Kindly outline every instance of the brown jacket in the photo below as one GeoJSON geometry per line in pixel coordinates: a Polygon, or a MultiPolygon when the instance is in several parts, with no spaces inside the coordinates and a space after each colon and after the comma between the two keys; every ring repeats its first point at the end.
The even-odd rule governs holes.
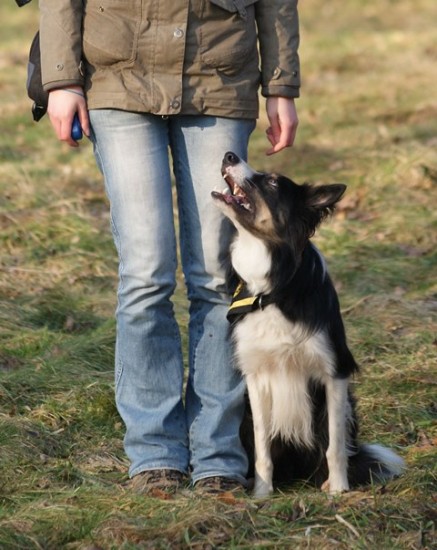
{"type": "Polygon", "coordinates": [[[82,85],[86,91],[88,108],[112,108],[165,115],[182,114],[206,114],[229,117],[254,118],[258,115],[258,90],[260,85],[264,96],[298,97],[300,81],[298,52],[299,36],[297,0],[40,0],[41,19],[40,24],[43,85],[46,90],[73,85],[82,85]]]}

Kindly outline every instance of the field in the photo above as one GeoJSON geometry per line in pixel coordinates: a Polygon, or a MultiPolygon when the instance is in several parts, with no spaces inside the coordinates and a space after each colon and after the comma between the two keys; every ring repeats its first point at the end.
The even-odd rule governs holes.
{"type": "MultiPolygon", "coordinates": [[[[324,253],[340,295],[350,345],[362,368],[354,383],[364,441],[378,441],[395,449],[407,462],[407,471],[399,479],[333,498],[301,484],[279,490],[272,499],[198,497],[190,488],[171,500],[136,496],[126,490],[127,462],[122,448],[123,426],[113,402],[113,374],[114,320],[117,262],[109,229],[108,205],[89,142],[72,151],[56,141],[47,118],[33,123],[25,90],[27,51],[38,24],[37,1],[19,10],[10,0],[1,3],[0,68],[0,421],[0,549],[7,550],[211,549],[216,548],[407,549],[436,548],[437,342],[437,80],[437,3],[433,0],[304,1],[300,3],[303,88],[298,104],[300,126],[295,147],[273,157],[266,157],[265,120],[262,116],[251,143],[250,162],[255,167],[283,172],[299,182],[345,182],[349,189],[335,216],[319,230],[315,241],[324,253]]],[[[185,341],[187,317],[183,281],[181,277],[174,303],[185,341]]]]}

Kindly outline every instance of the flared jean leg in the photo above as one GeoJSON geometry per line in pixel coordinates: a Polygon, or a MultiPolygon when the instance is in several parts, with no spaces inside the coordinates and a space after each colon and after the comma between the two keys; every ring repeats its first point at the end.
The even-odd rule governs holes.
{"type": "Polygon", "coordinates": [[[182,262],[190,304],[189,341],[189,373],[186,394],[186,409],[190,444],[192,476],[193,481],[212,476],[222,476],[236,479],[244,483],[248,465],[247,458],[239,438],[239,431],[244,411],[244,399],[245,385],[233,363],[228,320],[226,315],[230,299],[226,287],[226,273],[232,227],[212,201],[211,192],[215,189],[222,190],[225,185],[221,175],[221,165],[225,152],[232,151],[246,159],[249,137],[254,127],[254,121],[207,117],[178,117],[171,121],[171,145],[177,184],[182,262]]]}
{"type": "Polygon", "coordinates": [[[131,463],[130,476],[145,470],[160,468],[170,468],[188,472],[189,459],[187,427],[182,398],[183,364],[179,330],[175,320],[171,298],[175,288],[176,258],[176,247],[168,150],[168,123],[159,117],[113,110],[94,110],[90,112],[96,158],[103,171],[110,204],[112,230],[119,257],[119,287],[118,292],[116,354],[116,405],[126,427],[125,450],[131,463]]]}

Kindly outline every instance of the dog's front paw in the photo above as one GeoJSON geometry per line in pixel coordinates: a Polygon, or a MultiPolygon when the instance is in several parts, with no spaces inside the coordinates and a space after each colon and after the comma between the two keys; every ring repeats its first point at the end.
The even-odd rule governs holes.
{"type": "Polygon", "coordinates": [[[253,493],[252,493],[255,498],[263,498],[268,497],[272,492],[273,494],[273,487],[271,483],[268,483],[262,480],[256,480],[255,483],[253,493]]]}
{"type": "Polygon", "coordinates": [[[329,477],[322,485],[321,489],[331,495],[338,495],[345,492],[349,491],[349,485],[347,480],[331,480],[329,477]]]}

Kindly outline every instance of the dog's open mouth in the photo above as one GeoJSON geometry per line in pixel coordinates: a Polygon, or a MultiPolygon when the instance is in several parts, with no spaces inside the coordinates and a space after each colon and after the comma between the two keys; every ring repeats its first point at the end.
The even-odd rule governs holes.
{"type": "Polygon", "coordinates": [[[240,186],[236,182],[232,177],[230,173],[225,170],[223,172],[223,178],[227,184],[227,187],[221,192],[217,191],[213,191],[212,194],[214,197],[219,199],[226,203],[243,209],[249,211],[251,210],[251,204],[246,194],[240,186]]]}

